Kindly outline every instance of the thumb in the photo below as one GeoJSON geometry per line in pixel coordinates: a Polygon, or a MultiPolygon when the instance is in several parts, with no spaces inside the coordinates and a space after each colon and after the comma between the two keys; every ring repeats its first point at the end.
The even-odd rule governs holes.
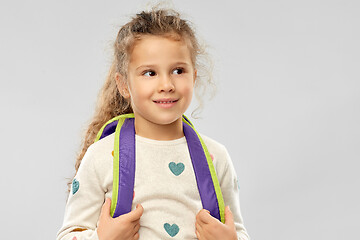
{"type": "Polygon", "coordinates": [[[106,199],[101,209],[101,215],[104,216],[104,215],[106,216],[110,216],[111,200],[112,199],[107,198],[106,199]]]}
{"type": "Polygon", "coordinates": [[[141,204],[137,204],[136,209],[126,214],[128,215],[128,216],[131,221],[135,221],[139,219],[142,215],[144,210],[141,204]]]}
{"type": "Polygon", "coordinates": [[[233,215],[231,211],[229,206],[228,205],[225,209],[225,225],[231,226],[235,226],[234,223],[233,215]]]}

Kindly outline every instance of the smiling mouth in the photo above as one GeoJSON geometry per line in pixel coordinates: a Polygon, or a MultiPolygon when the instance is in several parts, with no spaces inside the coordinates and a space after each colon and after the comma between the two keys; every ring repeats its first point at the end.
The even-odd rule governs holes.
{"type": "Polygon", "coordinates": [[[177,100],[174,100],[170,101],[153,101],[156,103],[164,104],[168,104],[173,103],[179,101],[177,100]]]}

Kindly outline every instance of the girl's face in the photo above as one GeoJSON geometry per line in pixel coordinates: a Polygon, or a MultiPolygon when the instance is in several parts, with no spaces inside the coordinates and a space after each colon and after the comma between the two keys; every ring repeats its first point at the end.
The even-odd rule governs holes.
{"type": "Polygon", "coordinates": [[[146,122],[147,126],[150,124],[164,125],[173,123],[176,121],[182,121],[181,117],[190,104],[192,97],[194,84],[196,76],[196,71],[192,64],[190,52],[185,42],[181,41],[176,41],[169,38],[158,36],[143,36],[141,40],[137,41],[131,53],[128,69],[128,73],[127,86],[122,87],[124,97],[130,97],[132,108],[137,122],[146,122]]]}

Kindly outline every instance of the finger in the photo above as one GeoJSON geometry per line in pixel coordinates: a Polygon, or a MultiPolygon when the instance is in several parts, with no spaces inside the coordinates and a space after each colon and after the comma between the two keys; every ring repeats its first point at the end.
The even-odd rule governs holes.
{"type": "Polygon", "coordinates": [[[136,224],[138,225],[135,225],[131,232],[131,235],[134,237],[136,234],[136,232],[137,234],[140,228],[140,224],[136,224]]]}
{"type": "Polygon", "coordinates": [[[135,240],[138,240],[139,238],[139,233],[138,232],[134,235],[133,239],[135,240]]]}
{"type": "Polygon", "coordinates": [[[137,233],[138,232],[140,228],[140,224],[139,223],[135,225],[134,228],[134,233],[137,233]]]}
{"type": "Polygon", "coordinates": [[[210,214],[209,215],[208,210],[204,209],[202,209],[199,213],[199,219],[202,223],[207,224],[209,224],[210,223],[212,219],[210,218],[212,218],[210,214]]]}
{"type": "Polygon", "coordinates": [[[225,209],[225,224],[232,227],[234,226],[234,222],[233,215],[231,211],[229,206],[228,205],[225,209]]]}
{"type": "Polygon", "coordinates": [[[136,220],[140,220],[140,218],[142,215],[144,211],[144,209],[142,205],[140,204],[138,204],[135,210],[136,212],[136,220]]]}
{"type": "Polygon", "coordinates": [[[202,209],[197,213],[196,218],[196,222],[198,222],[204,224],[203,220],[200,218],[204,218],[203,213],[204,215],[204,209],[202,209]]]}
{"type": "Polygon", "coordinates": [[[198,231],[202,231],[203,230],[201,224],[197,222],[196,221],[195,227],[196,225],[196,230],[198,231]]]}
{"type": "Polygon", "coordinates": [[[131,223],[134,225],[134,229],[137,224],[140,224],[140,219],[136,220],[131,223]]]}
{"type": "Polygon", "coordinates": [[[136,209],[128,213],[127,214],[129,218],[130,221],[133,222],[139,220],[142,215],[144,210],[141,204],[138,204],[136,207],[136,209]]]}
{"type": "Polygon", "coordinates": [[[199,240],[201,240],[201,235],[200,234],[196,229],[196,235],[199,240]]]}
{"type": "Polygon", "coordinates": [[[101,209],[101,216],[108,216],[110,217],[111,200],[112,199],[106,198],[104,203],[101,209]]]}

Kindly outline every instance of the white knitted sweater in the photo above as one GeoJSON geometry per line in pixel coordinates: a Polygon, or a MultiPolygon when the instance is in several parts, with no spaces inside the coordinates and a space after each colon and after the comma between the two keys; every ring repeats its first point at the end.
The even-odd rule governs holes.
{"type": "MultiPolygon", "coordinates": [[[[195,229],[196,215],[202,209],[202,205],[185,137],[168,141],[160,141],[146,138],[136,135],[136,165],[134,190],[135,194],[132,206],[133,211],[139,202],[143,207],[144,211],[141,217],[139,230],[140,240],[165,239],[197,239],[195,229]],[[177,176],[168,168],[171,162],[184,164],[184,170],[177,176]],[[171,237],[163,226],[167,223],[171,225],[176,224],[180,230],[175,236],[171,237]]],[[[114,133],[93,144],[88,148],[77,173],[66,206],[63,224],[57,235],[57,240],[80,240],[84,239],[93,240],[98,240],[96,229],[98,220],[104,200],[112,197],[113,177],[113,157],[114,133]],[[72,231],[77,228],[88,229],[84,231],[72,231]]],[[[224,146],[208,137],[201,135],[213,159],[213,163],[217,174],[224,200],[225,206],[229,205],[234,217],[238,238],[242,240],[248,240],[249,238],[242,220],[240,209],[238,182],[237,176],[228,152],[224,146]]]]}

